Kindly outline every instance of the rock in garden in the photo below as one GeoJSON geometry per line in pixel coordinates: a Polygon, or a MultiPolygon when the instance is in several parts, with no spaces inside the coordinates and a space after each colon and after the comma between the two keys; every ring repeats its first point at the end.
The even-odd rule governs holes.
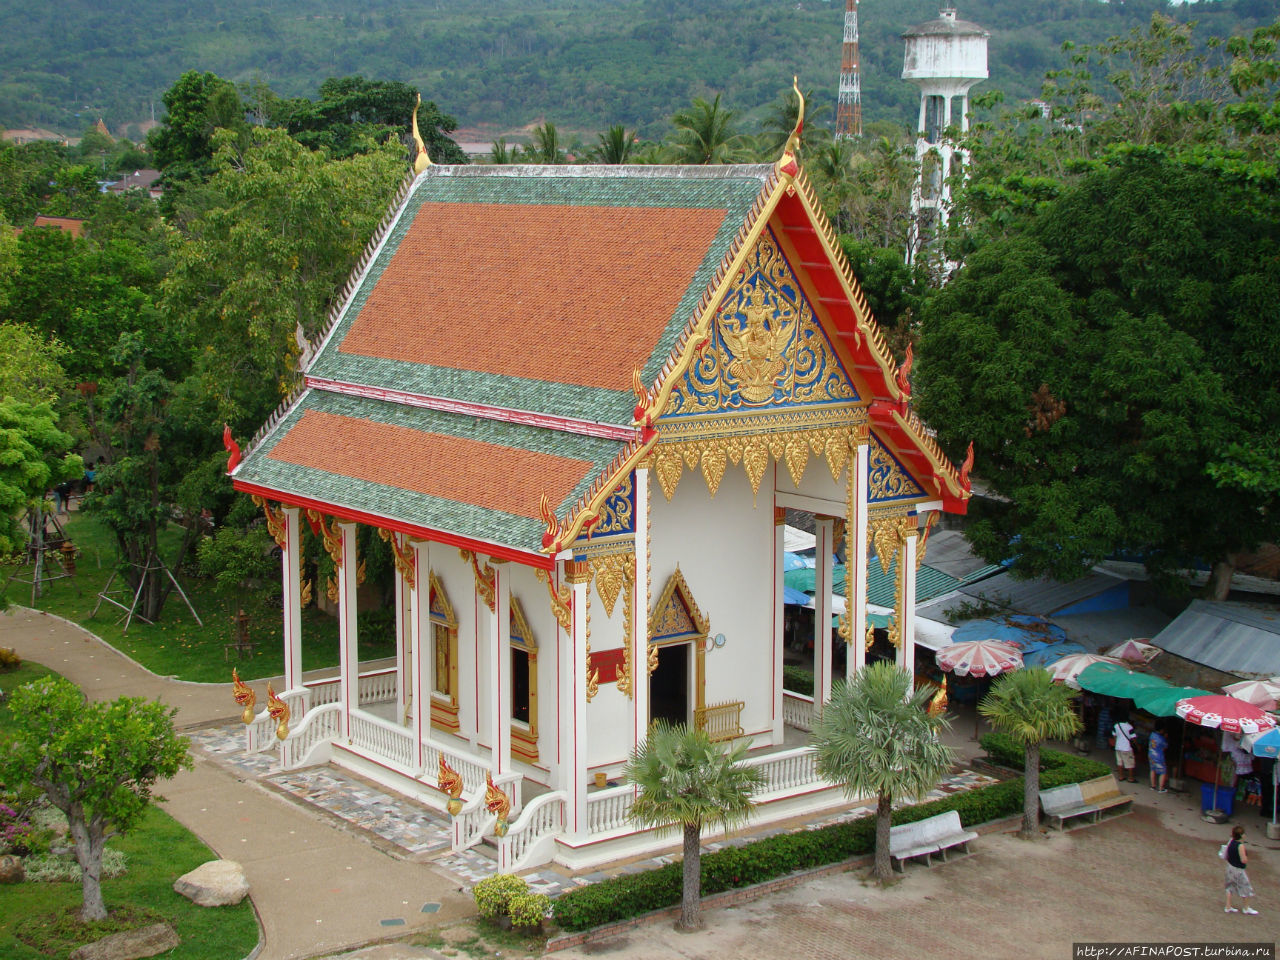
{"type": "Polygon", "coordinates": [[[175,881],[173,890],[202,906],[221,906],[239,904],[249,892],[249,886],[240,863],[228,860],[213,860],[205,863],[175,881]]]}
{"type": "Polygon", "coordinates": [[[10,855],[2,855],[0,859],[0,884],[15,884],[20,883],[24,880],[25,872],[22,862],[18,857],[10,855]]]}
{"type": "Polygon", "coordinates": [[[167,923],[160,923],[111,935],[102,939],[80,947],[70,954],[70,960],[137,960],[169,951],[177,947],[180,941],[175,929],[167,923]]]}

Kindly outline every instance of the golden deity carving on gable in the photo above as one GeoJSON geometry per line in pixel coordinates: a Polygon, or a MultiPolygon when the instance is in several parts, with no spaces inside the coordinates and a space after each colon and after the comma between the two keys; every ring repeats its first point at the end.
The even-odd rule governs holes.
{"type": "Polygon", "coordinates": [[[726,411],[744,411],[853,400],[858,398],[772,232],[766,229],[744,263],[737,283],[727,292],[713,320],[707,343],[701,348],[672,395],[667,417],[726,411]]]}

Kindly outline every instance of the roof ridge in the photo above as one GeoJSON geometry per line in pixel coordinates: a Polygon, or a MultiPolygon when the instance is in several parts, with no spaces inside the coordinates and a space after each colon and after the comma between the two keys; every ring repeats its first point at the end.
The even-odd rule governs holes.
{"type": "Polygon", "coordinates": [[[622,165],[600,164],[510,164],[497,165],[477,164],[433,165],[424,172],[425,177],[517,177],[544,178],[594,177],[607,178],[718,180],[739,178],[762,179],[773,171],[774,164],[700,165],[628,164],[622,165]]]}

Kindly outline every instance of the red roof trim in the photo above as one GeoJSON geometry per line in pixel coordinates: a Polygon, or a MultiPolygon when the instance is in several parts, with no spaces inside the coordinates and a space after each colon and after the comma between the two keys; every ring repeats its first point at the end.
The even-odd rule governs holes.
{"type": "Polygon", "coordinates": [[[289,506],[316,510],[340,520],[388,529],[408,536],[466,549],[497,559],[512,561],[528,566],[551,570],[554,566],[554,558],[543,554],[525,551],[494,543],[417,525],[370,513],[284,492],[233,478],[233,486],[241,492],[258,495],[289,506]]]}
{"type": "Polygon", "coordinates": [[[550,429],[568,433],[624,442],[637,439],[637,428],[501,407],[492,405],[362,385],[307,375],[305,382],[306,386],[327,392],[386,401],[393,403],[509,423],[550,429]]]}

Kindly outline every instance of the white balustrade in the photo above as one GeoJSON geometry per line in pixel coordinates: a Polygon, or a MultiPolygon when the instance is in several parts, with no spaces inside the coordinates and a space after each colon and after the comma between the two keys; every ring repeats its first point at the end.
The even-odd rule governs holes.
{"type": "Polygon", "coordinates": [[[437,744],[424,744],[424,757],[422,779],[433,785],[437,784],[440,756],[443,752],[446,763],[462,777],[464,789],[464,799],[472,797],[477,793],[483,794],[486,784],[488,768],[484,760],[478,757],[468,756],[449,750],[442,750],[437,744]]]}
{"type": "Polygon", "coordinates": [[[351,745],[380,759],[398,765],[406,772],[417,770],[415,737],[403,727],[367,713],[353,711],[350,720],[350,733],[351,745]]]}
{"type": "Polygon", "coordinates": [[[812,729],[813,709],[813,697],[783,689],[783,718],[785,724],[801,730],[808,731],[812,729]]]}
{"type": "Polygon", "coordinates": [[[340,680],[336,677],[306,682],[305,685],[310,692],[311,698],[312,707],[336,703],[340,700],[340,680]]]}
{"type": "Polygon", "coordinates": [[[311,709],[298,727],[290,732],[289,736],[280,743],[281,757],[281,767],[286,770],[304,766],[314,749],[326,741],[330,741],[338,735],[340,728],[340,708],[338,704],[327,704],[321,707],[311,709]]]}
{"type": "Polygon", "coordinates": [[[563,832],[565,821],[567,794],[559,791],[538,796],[526,807],[518,819],[512,823],[506,835],[498,840],[498,872],[507,873],[548,862],[554,851],[554,839],[563,832]]]}
{"type": "MultiPolygon", "coordinates": [[[[253,753],[272,749],[278,741],[275,735],[277,723],[270,718],[269,711],[264,708],[246,728],[246,752],[253,753]]],[[[290,710],[290,727],[296,727],[306,715],[308,709],[309,691],[304,688],[286,692],[280,695],[290,710]]]]}
{"type": "Polygon", "coordinates": [[[781,795],[788,795],[800,788],[830,786],[827,782],[818,775],[816,764],[816,750],[808,746],[743,760],[744,765],[758,768],[765,776],[765,782],[756,793],[757,801],[775,799],[781,795]]]}
{"type": "Polygon", "coordinates": [[[358,704],[362,706],[368,704],[392,701],[396,700],[398,685],[397,669],[393,667],[361,674],[358,683],[358,704]]]}
{"type": "MultiPolygon", "coordinates": [[[[488,811],[484,804],[485,793],[483,786],[469,799],[465,799],[464,807],[453,819],[452,851],[456,853],[476,845],[489,833],[496,822],[496,816],[488,811]]],[[[518,814],[523,775],[519,773],[509,773],[495,778],[494,785],[503,791],[511,801],[513,814],[518,814]]],[[[452,763],[452,754],[446,754],[446,760],[452,763]]]]}
{"type": "Polygon", "coordinates": [[[631,829],[630,811],[634,802],[635,789],[629,785],[588,792],[586,804],[588,832],[591,835],[614,833],[631,829]]]}

